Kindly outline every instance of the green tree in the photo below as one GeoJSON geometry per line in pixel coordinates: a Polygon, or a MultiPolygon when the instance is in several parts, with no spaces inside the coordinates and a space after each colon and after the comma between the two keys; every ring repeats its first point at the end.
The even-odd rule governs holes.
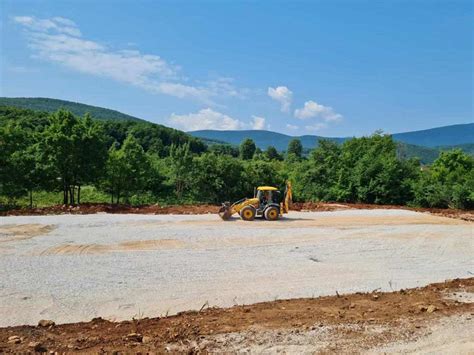
{"type": "Polygon", "coordinates": [[[302,144],[300,140],[296,138],[295,138],[291,140],[288,145],[287,152],[288,156],[292,156],[291,155],[295,157],[300,158],[302,157],[303,148],[302,144]]]}
{"type": "Polygon", "coordinates": [[[76,188],[85,183],[90,183],[96,181],[102,172],[105,163],[106,155],[106,151],[105,138],[99,124],[95,122],[88,116],[83,119],[78,118],[68,111],[64,110],[59,110],[51,116],[49,126],[44,130],[40,145],[40,149],[42,156],[42,160],[46,166],[53,170],[60,181],[63,194],[63,200],[64,204],[75,204],[76,200],[75,196],[76,188]]]}
{"type": "Polygon", "coordinates": [[[256,146],[254,141],[252,139],[248,138],[244,140],[243,140],[240,146],[240,157],[244,160],[248,160],[252,159],[254,155],[256,150],[256,146]]]}
{"type": "Polygon", "coordinates": [[[103,127],[100,123],[93,121],[92,117],[87,112],[83,119],[78,121],[81,127],[78,131],[81,135],[79,139],[80,140],[79,149],[77,153],[78,158],[77,167],[74,178],[74,183],[77,188],[77,203],[80,204],[81,192],[81,186],[88,184],[97,184],[97,183],[102,175],[105,167],[107,156],[107,151],[106,138],[104,132],[103,127]]]}
{"type": "Polygon", "coordinates": [[[312,151],[308,160],[296,166],[296,170],[293,175],[293,184],[295,197],[313,201],[326,200],[338,200],[338,194],[336,190],[340,174],[341,164],[341,147],[331,141],[325,140],[321,140],[317,148],[312,151]]]}
{"type": "Polygon", "coordinates": [[[38,134],[32,128],[27,125],[25,121],[21,120],[10,121],[5,124],[0,126],[0,151],[3,151],[0,155],[0,194],[8,196],[11,201],[28,193],[31,208],[33,204],[33,190],[46,187],[49,177],[45,166],[41,164],[38,151],[38,134]]]}
{"type": "Polygon", "coordinates": [[[194,172],[192,180],[192,188],[193,196],[196,201],[203,202],[219,203],[226,201],[233,201],[242,197],[242,182],[243,170],[242,161],[238,159],[229,159],[227,156],[217,155],[213,153],[205,153],[199,157],[195,157],[194,162],[194,172]]]}
{"type": "Polygon", "coordinates": [[[189,185],[193,170],[193,157],[190,148],[189,144],[185,144],[181,146],[172,145],[170,149],[170,155],[169,159],[170,163],[170,180],[174,187],[176,196],[178,200],[181,200],[184,194],[186,189],[189,185]]]}
{"type": "Polygon", "coordinates": [[[138,142],[133,135],[129,135],[125,140],[121,148],[117,150],[117,145],[113,145],[109,150],[108,158],[106,166],[106,178],[103,185],[107,192],[111,193],[111,201],[113,204],[115,195],[115,203],[119,204],[122,197],[128,203],[132,194],[139,194],[144,192],[148,185],[152,171],[152,167],[149,158],[145,153],[142,147],[138,142]]]}
{"type": "Polygon", "coordinates": [[[342,172],[339,186],[349,200],[357,202],[384,204],[399,204],[412,199],[411,180],[416,177],[418,162],[402,161],[397,158],[396,144],[390,136],[378,132],[369,137],[355,138],[345,142],[342,148],[342,164],[344,168],[342,172]]]}
{"type": "Polygon", "coordinates": [[[464,153],[458,149],[447,151],[441,153],[438,159],[435,160],[431,167],[424,169],[419,180],[414,182],[415,204],[427,207],[437,207],[444,208],[449,207],[469,209],[474,207],[474,158],[464,153]]]}
{"type": "Polygon", "coordinates": [[[269,160],[282,160],[282,158],[280,154],[278,152],[275,147],[271,146],[267,147],[267,148],[265,152],[265,157],[269,160]]]}
{"type": "Polygon", "coordinates": [[[284,185],[285,179],[282,174],[283,170],[283,166],[282,162],[278,161],[250,160],[243,163],[244,170],[242,178],[242,190],[245,196],[250,196],[254,193],[254,188],[261,185],[266,185],[278,187],[284,185]]]}
{"type": "Polygon", "coordinates": [[[229,144],[212,144],[209,148],[209,152],[215,153],[217,155],[227,155],[235,158],[239,156],[239,148],[229,144]]]}

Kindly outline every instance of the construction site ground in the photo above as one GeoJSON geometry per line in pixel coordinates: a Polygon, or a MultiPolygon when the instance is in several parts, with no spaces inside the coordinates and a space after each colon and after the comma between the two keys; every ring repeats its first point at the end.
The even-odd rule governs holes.
{"type": "Polygon", "coordinates": [[[155,352],[204,353],[208,352],[271,353],[279,352],[288,353],[406,353],[471,354],[474,347],[474,298],[474,278],[434,284],[421,288],[385,293],[376,291],[365,293],[287,300],[280,300],[249,305],[237,305],[230,308],[204,308],[167,317],[141,318],[120,322],[112,322],[99,317],[87,322],[58,325],[37,326],[23,326],[0,328],[0,351],[9,352],[103,352],[116,353],[155,352]]]}
{"type": "Polygon", "coordinates": [[[441,348],[447,344],[460,351],[472,348],[473,320],[473,232],[472,213],[465,212],[444,217],[437,214],[392,208],[364,209],[360,206],[333,205],[320,212],[293,211],[275,223],[262,220],[246,222],[236,218],[223,222],[214,214],[165,214],[113,213],[9,216],[0,218],[0,328],[0,351],[45,350],[123,350],[127,351],[180,350],[319,351],[346,350],[403,351],[441,348]],[[458,278],[462,279],[406,292],[400,290],[458,278]],[[43,327],[35,327],[40,319],[69,324],[43,327]]]}

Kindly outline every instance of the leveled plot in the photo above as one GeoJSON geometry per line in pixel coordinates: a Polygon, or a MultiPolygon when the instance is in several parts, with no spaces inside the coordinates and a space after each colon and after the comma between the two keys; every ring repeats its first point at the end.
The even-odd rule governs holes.
{"type": "Polygon", "coordinates": [[[135,316],[156,316],[192,309],[199,309],[204,304],[227,306],[286,298],[307,297],[378,289],[387,290],[413,287],[457,277],[468,277],[473,273],[473,223],[403,210],[349,210],[332,212],[292,212],[283,220],[272,222],[260,220],[245,222],[238,219],[223,222],[215,215],[79,215],[3,217],[0,221],[0,269],[5,277],[0,278],[0,326],[20,324],[34,324],[41,318],[54,319],[57,323],[87,320],[99,316],[111,319],[123,319],[135,316]]]}

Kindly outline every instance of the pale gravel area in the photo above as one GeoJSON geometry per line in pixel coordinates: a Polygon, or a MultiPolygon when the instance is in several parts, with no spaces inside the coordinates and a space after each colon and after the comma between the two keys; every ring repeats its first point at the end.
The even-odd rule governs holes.
{"type": "Polygon", "coordinates": [[[292,212],[281,221],[271,222],[260,220],[246,222],[236,219],[224,223],[215,215],[160,215],[112,214],[0,217],[0,326],[37,323],[38,319],[52,319],[59,323],[88,320],[98,316],[111,319],[164,315],[191,309],[199,309],[206,301],[212,306],[227,306],[286,298],[307,297],[379,289],[386,291],[419,286],[458,277],[470,277],[474,271],[473,223],[404,210],[347,210],[332,212],[292,212]]]}
{"type": "MultiPolygon", "coordinates": [[[[397,328],[392,328],[382,325],[343,324],[332,326],[321,326],[317,324],[305,330],[293,329],[284,329],[274,330],[262,329],[257,326],[246,331],[208,336],[197,343],[191,344],[196,348],[206,348],[212,352],[221,353],[276,354],[274,353],[295,354],[335,353],[354,354],[364,353],[372,354],[474,354],[474,321],[472,315],[465,314],[442,318],[429,324],[425,324],[423,328],[412,333],[411,329],[406,329],[403,325],[397,328]],[[379,346],[371,347],[371,344],[383,334],[389,338],[401,339],[379,346]],[[357,332],[359,336],[347,336],[351,332],[357,332]]],[[[185,352],[179,344],[170,344],[170,351],[175,352],[185,352]]]]}
{"type": "Polygon", "coordinates": [[[454,316],[443,318],[429,327],[423,335],[411,341],[401,341],[379,347],[371,350],[375,354],[386,353],[397,354],[474,354],[474,321],[472,315],[468,314],[466,315],[454,316]]]}

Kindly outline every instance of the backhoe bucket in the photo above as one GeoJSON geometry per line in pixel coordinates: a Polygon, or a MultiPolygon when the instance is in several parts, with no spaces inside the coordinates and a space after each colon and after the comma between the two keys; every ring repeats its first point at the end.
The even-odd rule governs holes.
{"type": "Polygon", "coordinates": [[[232,209],[229,203],[223,203],[218,212],[219,216],[224,220],[229,220],[232,214],[232,209]]]}

